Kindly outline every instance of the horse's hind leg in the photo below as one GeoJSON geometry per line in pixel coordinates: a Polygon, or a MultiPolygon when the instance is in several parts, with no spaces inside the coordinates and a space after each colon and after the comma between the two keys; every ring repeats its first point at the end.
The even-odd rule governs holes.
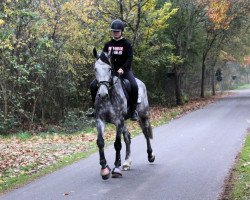
{"type": "Polygon", "coordinates": [[[126,151],[125,162],[124,162],[122,167],[124,171],[125,170],[129,170],[131,167],[131,162],[132,162],[130,157],[131,151],[130,147],[131,143],[131,138],[130,134],[127,129],[128,128],[124,127],[123,134],[124,139],[126,146],[126,151]]]}
{"type": "Polygon", "coordinates": [[[139,118],[139,122],[144,135],[146,139],[147,145],[148,161],[152,163],[153,161],[154,163],[155,157],[155,156],[152,149],[150,139],[154,138],[153,137],[152,128],[148,117],[147,115],[145,116],[140,116],[139,118]]]}
{"type": "Polygon", "coordinates": [[[97,139],[97,145],[99,149],[100,162],[101,168],[101,175],[104,180],[108,179],[110,176],[110,171],[111,171],[108,165],[107,164],[104,152],[104,147],[105,143],[104,142],[104,132],[105,124],[102,120],[98,119],[96,121],[96,125],[98,134],[97,139]]]}

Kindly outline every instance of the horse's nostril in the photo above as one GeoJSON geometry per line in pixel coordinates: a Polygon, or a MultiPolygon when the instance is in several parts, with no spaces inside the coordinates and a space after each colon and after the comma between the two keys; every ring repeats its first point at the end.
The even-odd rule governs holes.
{"type": "Polygon", "coordinates": [[[103,98],[106,99],[108,98],[108,94],[105,94],[103,98]]]}
{"type": "Polygon", "coordinates": [[[99,94],[99,97],[104,100],[108,98],[108,94],[99,94]]]}

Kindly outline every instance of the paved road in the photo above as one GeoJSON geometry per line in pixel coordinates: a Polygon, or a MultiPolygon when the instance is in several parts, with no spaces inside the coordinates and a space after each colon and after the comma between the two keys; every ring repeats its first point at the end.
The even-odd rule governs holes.
{"type": "MultiPolygon", "coordinates": [[[[154,136],[153,145],[156,156],[156,160],[154,164],[147,163],[146,145],[142,134],[132,140],[133,166],[131,171],[124,172],[123,178],[103,181],[99,175],[98,155],[94,154],[88,158],[35,181],[21,188],[8,193],[0,198],[0,200],[107,200],[136,200],[140,199],[147,200],[216,200],[221,192],[223,187],[224,180],[234,162],[235,157],[240,150],[246,133],[246,129],[250,126],[250,90],[238,91],[237,94],[209,105],[204,108],[186,115],[167,124],[154,129],[154,136]]],[[[109,147],[106,151],[109,163],[112,167],[114,160],[114,151],[113,147],[109,147]]]]}

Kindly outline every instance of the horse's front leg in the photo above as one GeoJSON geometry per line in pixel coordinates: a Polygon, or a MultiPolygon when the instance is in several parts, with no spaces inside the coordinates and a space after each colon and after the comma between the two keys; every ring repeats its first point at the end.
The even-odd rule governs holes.
{"type": "Polygon", "coordinates": [[[100,173],[103,179],[105,180],[109,178],[110,176],[110,171],[111,171],[108,165],[107,164],[104,151],[105,142],[104,141],[104,132],[105,124],[102,120],[98,119],[96,121],[96,125],[98,134],[97,139],[97,145],[99,149],[100,163],[101,167],[101,171],[100,173]]]}
{"type": "Polygon", "coordinates": [[[116,151],[115,164],[114,162],[115,167],[112,172],[112,177],[115,178],[121,177],[122,175],[120,167],[121,165],[121,156],[120,152],[122,147],[121,139],[121,135],[123,131],[124,126],[124,122],[119,122],[119,124],[118,122],[116,126],[117,128],[116,137],[114,145],[114,147],[116,151]]]}
{"type": "Polygon", "coordinates": [[[131,168],[131,164],[132,162],[130,157],[131,151],[130,147],[131,143],[131,137],[129,132],[125,126],[124,125],[123,134],[124,139],[126,146],[126,151],[125,160],[122,166],[123,170],[125,170],[125,171],[130,169],[131,168]]]}

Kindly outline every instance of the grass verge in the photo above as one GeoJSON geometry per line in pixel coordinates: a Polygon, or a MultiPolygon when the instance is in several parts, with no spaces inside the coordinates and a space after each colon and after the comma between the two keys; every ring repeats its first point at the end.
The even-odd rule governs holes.
{"type": "Polygon", "coordinates": [[[59,160],[54,164],[46,167],[35,173],[29,174],[22,174],[18,176],[9,178],[4,182],[0,182],[0,194],[4,193],[16,188],[28,183],[36,179],[45,175],[53,172],[66,166],[74,163],[82,159],[87,157],[93,153],[97,151],[96,143],[94,142],[89,142],[87,149],[89,149],[87,151],[78,153],[75,153],[70,156],[63,157],[63,158],[59,160]]]}
{"type": "Polygon", "coordinates": [[[235,89],[249,89],[250,88],[250,84],[247,84],[239,86],[235,89]]]}
{"type": "Polygon", "coordinates": [[[238,161],[236,165],[235,169],[233,173],[233,184],[232,189],[230,193],[229,198],[231,200],[249,200],[250,198],[250,134],[248,134],[246,138],[245,144],[243,148],[238,161]]]}

